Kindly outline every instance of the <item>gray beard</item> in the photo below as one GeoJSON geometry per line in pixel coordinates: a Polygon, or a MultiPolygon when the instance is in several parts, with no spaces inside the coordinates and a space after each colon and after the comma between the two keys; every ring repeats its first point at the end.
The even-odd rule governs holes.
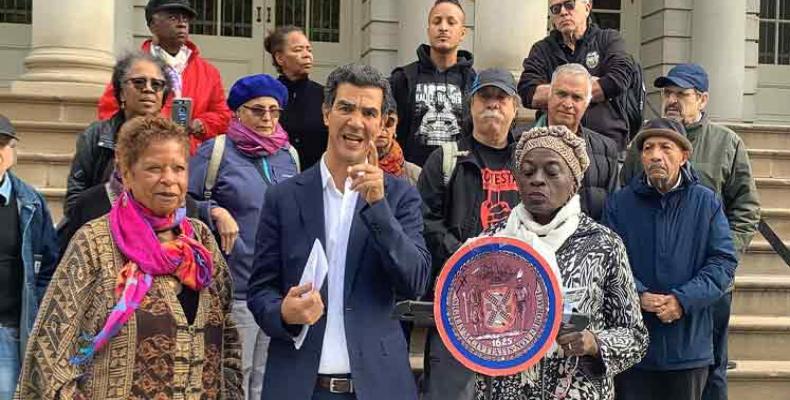
{"type": "Polygon", "coordinates": [[[662,193],[665,193],[669,191],[671,187],[670,185],[670,181],[669,177],[664,176],[660,177],[648,177],[651,185],[662,193]]]}

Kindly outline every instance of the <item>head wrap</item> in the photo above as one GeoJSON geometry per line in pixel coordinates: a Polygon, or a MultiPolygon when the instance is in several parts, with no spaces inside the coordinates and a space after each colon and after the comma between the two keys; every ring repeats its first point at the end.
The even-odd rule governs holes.
{"type": "Polygon", "coordinates": [[[586,170],[590,164],[589,156],[587,154],[585,142],[583,138],[576,135],[570,131],[567,127],[558,125],[547,127],[536,127],[528,131],[523,133],[516,147],[514,155],[514,160],[519,168],[523,163],[529,151],[536,148],[547,148],[557,153],[566,163],[574,176],[577,189],[581,186],[582,179],[586,170]]]}

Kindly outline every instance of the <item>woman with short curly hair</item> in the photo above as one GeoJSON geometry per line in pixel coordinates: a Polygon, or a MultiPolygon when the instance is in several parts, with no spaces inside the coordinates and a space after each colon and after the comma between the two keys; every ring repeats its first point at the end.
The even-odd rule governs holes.
{"type": "Polygon", "coordinates": [[[27,347],[17,397],[23,399],[103,399],[114,398],[169,399],[173,398],[242,399],[239,336],[231,317],[232,286],[227,266],[212,235],[201,221],[185,217],[184,201],[187,192],[188,136],[181,127],[162,117],[139,117],[126,122],[120,131],[117,145],[118,165],[124,189],[108,214],[85,225],[77,232],[54,275],[43,301],[27,347]]]}

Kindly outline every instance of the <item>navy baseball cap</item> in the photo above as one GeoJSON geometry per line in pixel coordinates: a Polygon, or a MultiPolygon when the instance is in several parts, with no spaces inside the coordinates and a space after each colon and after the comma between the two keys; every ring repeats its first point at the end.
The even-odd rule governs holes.
{"type": "Polygon", "coordinates": [[[164,10],[176,10],[181,11],[187,14],[192,18],[196,18],[197,13],[188,0],[149,0],[145,8],[145,16],[146,20],[150,25],[154,13],[164,10]]]}
{"type": "Polygon", "coordinates": [[[708,75],[701,65],[690,63],[677,65],[670,70],[666,76],[661,76],[654,81],[655,88],[662,88],[668,86],[676,86],[685,89],[695,89],[700,92],[708,92],[709,87],[708,75]]]}
{"type": "Polygon", "coordinates": [[[495,68],[490,68],[479,72],[472,84],[470,95],[474,95],[478,91],[483,88],[489,86],[494,86],[504,91],[509,95],[515,95],[517,91],[515,79],[511,73],[503,69],[495,68]]]}

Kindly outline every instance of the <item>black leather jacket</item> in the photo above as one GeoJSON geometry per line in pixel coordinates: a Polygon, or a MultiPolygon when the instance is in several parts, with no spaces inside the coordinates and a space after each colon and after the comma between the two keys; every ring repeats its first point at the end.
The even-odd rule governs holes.
{"type": "Polygon", "coordinates": [[[125,120],[123,113],[118,111],[110,120],[93,122],[77,139],[76,152],[68,179],[66,197],[64,207],[64,216],[68,217],[80,193],[94,186],[108,182],[113,169],[116,135],[125,120]]]}

